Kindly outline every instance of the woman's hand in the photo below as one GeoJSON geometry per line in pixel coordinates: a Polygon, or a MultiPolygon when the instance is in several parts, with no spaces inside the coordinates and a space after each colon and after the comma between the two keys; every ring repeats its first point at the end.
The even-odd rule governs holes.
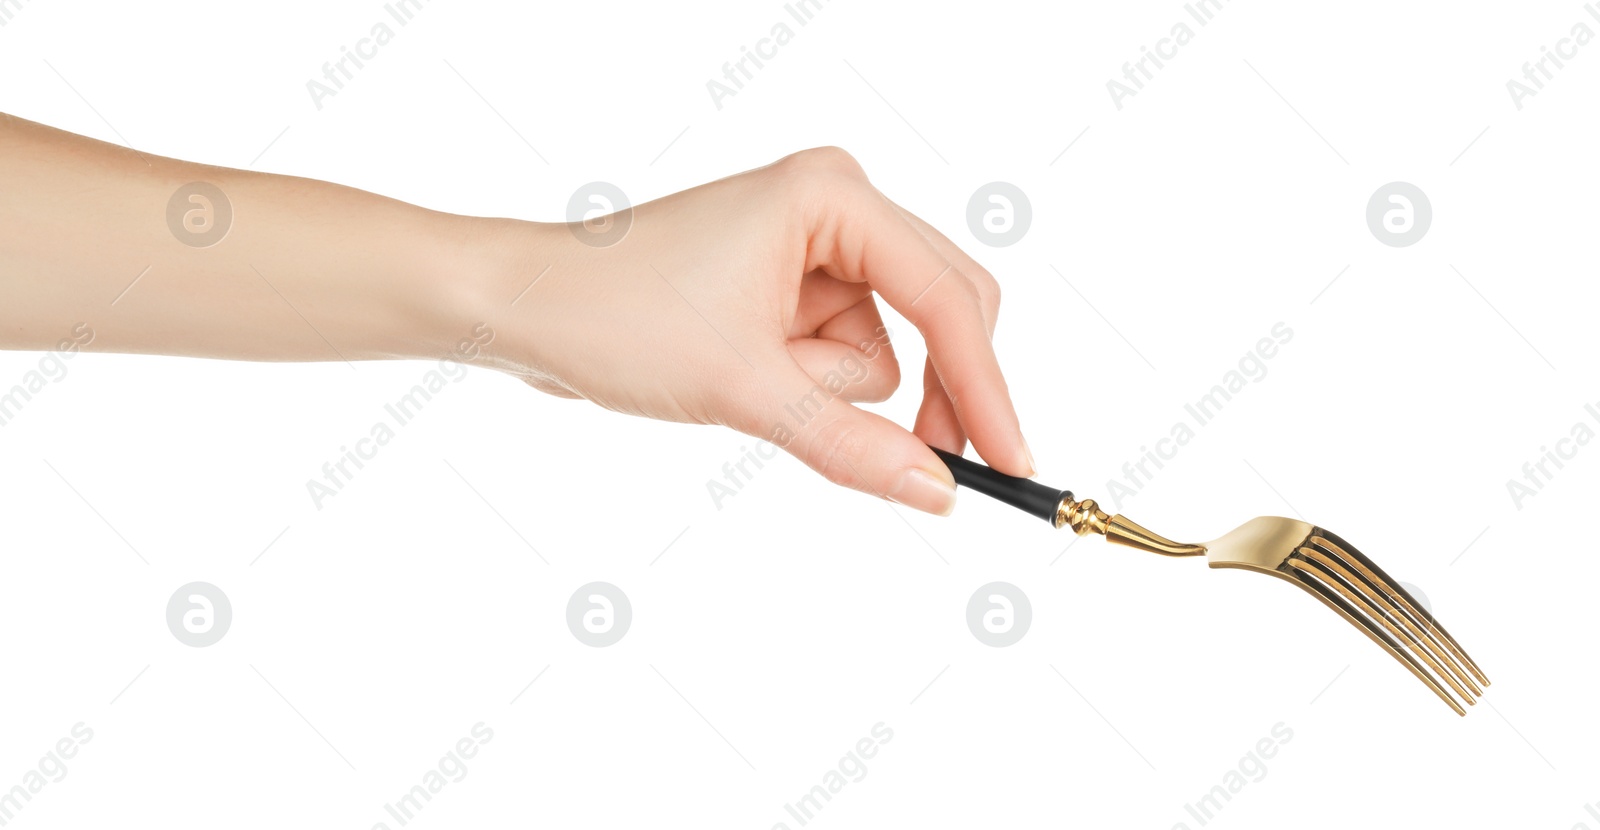
{"type": "Polygon", "coordinates": [[[932,513],[948,514],[956,498],[951,474],[924,443],[959,452],[968,436],[986,461],[1006,473],[1031,477],[1034,468],[991,343],[1000,295],[994,278],[942,234],[877,192],[850,155],[834,147],[799,152],[769,166],[677,193],[591,225],[514,225],[504,230],[506,241],[525,252],[489,282],[488,293],[504,311],[489,358],[547,393],[582,397],[613,410],[665,420],[726,425],[787,450],[830,480],[932,513]],[[930,357],[923,374],[924,396],[914,433],[850,403],[884,401],[898,385],[901,374],[875,300],[874,291],[916,326],[928,341],[930,357]]]}
{"type": "Polygon", "coordinates": [[[951,474],[923,442],[958,452],[968,437],[990,465],[1012,475],[1032,475],[1032,464],[990,342],[1000,295],[992,277],[943,236],[878,193],[846,152],[822,148],[642,205],[608,221],[628,223],[625,234],[587,227],[446,215],[330,183],[200,165],[146,154],[0,115],[0,276],[0,348],[52,349],[71,332],[93,330],[84,350],[268,360],[348,360],[455,356],[514,373],[547,392],[583,397],[614,410],[669,420],[727,425],[786,449],[831,480],[934,513],[948,513],[955,497],[951,474]],[[899,372],[873,294],[877,292],[927,338],[930,355],[915,435],[850,403],[884,400],[898,384],[899,372]],[[484,351],[461,352],[461,335],[488,323],[496,335],[484,351]]]}

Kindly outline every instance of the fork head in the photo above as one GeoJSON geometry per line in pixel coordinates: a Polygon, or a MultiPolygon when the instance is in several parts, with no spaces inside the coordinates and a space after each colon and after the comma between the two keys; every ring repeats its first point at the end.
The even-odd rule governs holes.
{"type": "Polygon", "coordinates": [[[1490,681],[1450,634],[1397,582],[1358,550],[1333,533],[1302,521],[1278,517],[1258,517],[1205,546],[1209,567],[1246,569],[1269,574],[1295,583],[1349,621],[1405,666],[1458,714],[1465,715],[1461,702],[1472,706],[1490,681]]]}
{"type": "Polygon", "coordinates": [[[1364,555],[1336,535],[1303,521],[1278,517],[1257,517],[1212,542],[1201,545],[1178,544],[1145,529],[1122,516],[1108,516],[1090,500],[1079,502],[1063,499],[1055,524],[1071,526],[1077,533],[1098,532],[1114,543],[1171,556],[1205,556],[1212,568],[1237,568],[1268,574],[1296,584],[1350,622],[1396,659],[1460,715],[1466,714],[1462,703],[1472,706],[1490,681],[1447,631],[1398,583],[1364,555]]]}

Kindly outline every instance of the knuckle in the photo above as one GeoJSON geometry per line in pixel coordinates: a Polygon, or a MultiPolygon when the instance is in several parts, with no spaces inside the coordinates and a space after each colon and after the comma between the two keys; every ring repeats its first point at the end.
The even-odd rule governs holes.
{"type": "Polygon", "coordinates": [[[788,172],[806,180],[817,180],[840,179],[861,180],[865,178],[864,170],[854,157],[843,149],[836,146],[825,146],[800,151],[786,157],[779,162],[779,166],[788,172]]]}
{"type": "Polygon", "coordinates": [[[958,272],[952,275],[957,278],[952,281],[960,288],[960,296],[971,304],[975,306],[982,301],[983,293],[979,285],[972,275],[964,272],[958,272]]]}
{"type": "Polygon", "coordinates": [[[954,314],[965,315],[975,311],[980,311],[983,298],[976,284],[965,274],[952,270],[941,279],[942,285],[936,290],[929,291],[925,303],[929,306],[928,312],[933,315],[942,316],[954,314]]]}
{"type": "Polygon", "coordinates": [[[965,274],[975,287],[984,304],[998,306],[1000,301],[1002,290],[999,282],[988,269],[976,265],[965,274]]]}
{"type": "Polygon", "coordinates": [[[891,384],[886,382],[880,385],[869,387],[862,392],[857,400],[862,403],[883,403],[891,398],[897,384],[891,384]]]}
{"type": "Polygon", "coordinates": [[[821,170],[851,174],[858,174],[863,172],[861,165],[849,152],[840,147],[831,145],[808,149],[794,155],[821,170]]]}
{"type": "Polygon", "coordinates": [[[873,403],[883,402],[889,400],[900,385],[901,380],[898,367],[889,366],[884,369],[884,379],[881,385],[881,392],[872,399],[873,403]]]}
{"type": "Polygon", "coordinates": [[[858,486],[859,477],[854,470],[852,459],[858,457],[866,447],[866,441],[849,418],[834,418],[819,426],[808,443],[806,451],[806,460],[809,465],[828,480],[834,483],[847,486],[858,486]]]}
{"type": "Polygon", "coordinates": [[[901,383],[900,368],[894,360],[882,360],[881,355],[879,360],[870,364],[870,375],[866,380],[861,393],[863,402],[878,403],[888,400],[901,383]]]}
{"type": "Polygon", "coordinates": [[[890,398],[895,387],[888,379],[873,377],[859,383],[844,392],[844,397],[854,403],[882,403],[890,398]]]}

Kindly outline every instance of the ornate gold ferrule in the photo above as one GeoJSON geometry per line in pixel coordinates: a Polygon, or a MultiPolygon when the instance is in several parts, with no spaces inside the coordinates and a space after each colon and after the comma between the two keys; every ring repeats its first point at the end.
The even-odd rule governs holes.
{"type": "Polygon", "coordinates": [[[1204,546],[1178,543],[1152,532],[1121,515],[1109,516],[1091,499],[1075,500],[1068,495],[1059,503],[1054,521],[1056,527],[1068,526],[1079,536],[1093,532],[1104,536],[1113,543],[1167,556],[1190,556],[1203,555],[1207,552],[1204,546]]]}
{"type": "Polygon", "coordinates": [[[1091,498],[1080,501],[1067,497],[1062,500],[1058,506],[1054,523],[1057,528],[1068,526],[1080,537],[1092,531],[1105,536],[1110,518],[1091,498]]]}

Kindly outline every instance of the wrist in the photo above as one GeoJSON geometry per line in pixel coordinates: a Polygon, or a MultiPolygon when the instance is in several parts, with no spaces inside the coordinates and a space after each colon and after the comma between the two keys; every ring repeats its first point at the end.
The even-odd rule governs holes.
{"type": "Polygon", "coordinates": [[[505,324],[495,307],[504,305],[509,298],[496,298],[497,285],[513,267],[515,224],[512,220],[491,219],[430,212],[415,230],[411,244],[398,246],[399,258],[393,272],[400,275],[391,295],[399,307],[397,315],[400,331],[392,333],[407,358],[432,360],[445,358],[471,363],[475,355],[461,356],[463,339],[469,341],[486,325],[497,331],[505,324]]]}
{"type": "Polygon", "coordinates": [[[422,356],[444,357],[523,374],[542,364],[549,326],[536,320],[551,306],[550,292],[541,292],[539,284],[559,262],[571,256],[571,237],[565,225],[506,219],[448,216],[443,227],[427,303],[432,354],[422,356]]]}

